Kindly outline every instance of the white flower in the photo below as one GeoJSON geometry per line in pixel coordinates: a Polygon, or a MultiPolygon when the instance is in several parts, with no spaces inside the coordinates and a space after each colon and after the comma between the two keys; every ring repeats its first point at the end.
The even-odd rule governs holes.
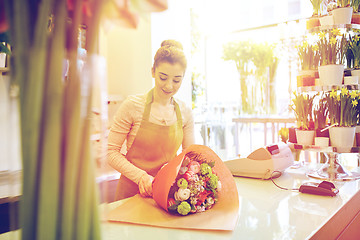
{"type": "Polygon", "coordinates": [[[181,167],[179,171],[180,176],[181,175],[185,174],[185,172],[189,169],[186,167],[181,167]]]}
{"type": "Polygon", "coordinates": [[[198,212],[204,212],[206,210],[205,206],[197,206],[196,208],[196,212],[200,213],[198,212]]]}
{"type": "Polygon", "coordinates": [[[213,205],[215,202],[213,198],[212,197],[208,197],[206,200],[207,204],[213,205]]]}
{"type": "Polygon", "coordinates": [[[174,194],[175,200],[179,201],[183,201],[187,200],[190,196],[190,190],[188,189],[179,188],[179,190],[174,194]]]}

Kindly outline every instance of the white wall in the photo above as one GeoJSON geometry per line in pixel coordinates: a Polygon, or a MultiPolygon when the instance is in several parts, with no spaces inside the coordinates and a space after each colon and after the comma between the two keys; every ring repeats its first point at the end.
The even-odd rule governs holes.
{"type": "Polygon", "coordinates": [[[141,94],[145,93],[152,88],[151,66],[151,36],[150,19],[148,16],[147,19],[141,18],[137,29],[128,29],[121,27],[114,27],[106,31],[101,28],[100,41],[100,55],[105,57],[107,64],[108,91],[109,95],[120,95],[123,97],[133,94],[141,94]]]}
{"type": "Polygon", "coordinates": [[[161,41],[168,39],[173,39],[181,42],[183,46],[184,50],[186,56],[188,61],[188,65],[184,79],[181,87],[175,97],[178,98],[187,103],[188,106],[191,107],[191,63],[190,54],[191,46],[190,21],[189,0],[184,0],[180,1],[176,0],[168,0],[168,10],[162,12],[156,13],[151,14],[151,32],[152,52],[152,56],[154,56],[157,50],[161,45],[161,41]]]}

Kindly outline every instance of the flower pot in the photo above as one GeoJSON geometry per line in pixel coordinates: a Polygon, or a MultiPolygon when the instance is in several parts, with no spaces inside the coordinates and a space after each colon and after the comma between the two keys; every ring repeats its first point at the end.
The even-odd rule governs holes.
{"type": "Polygon", "coordinates": [[[335,9],[332,11],[334,20],[334,24],[351,24],[352,15],[353,11],[352,7],[342,7],[344,8],[339,8],[335,9]]]}
{"type": "Polygon", "coordinates": [[[358,76],[360,79],[360,69],[355,69],[351,70],[351,76],[358,76]]]}
{"type": "Polygon", "coordinates": [[[344,72],[344,65],[340,64],[331,64],[329,65],[319,66],[319,84],[322,86],[343,85],[342,84],[344,72]]]}
{"type": "Polygon", "coordinates": [[[308,19],[306,23],[306,28],[308,29],[312,29],[312,28],[320,26],[320,22],[318,17],[313,17],[309,19],[308,19]]]}
{"type": "Polygon", "coordinates": [[[359,76],[345,76],[344,79],[344,84],[347,85],[355,85],[359,83],[359,76]]]}
{"type": "Polygon", "coordinates": [[[296,136],[295,128],[291,127],[290,129],[289,127],[289,142],[293,143],[297,143],[296,136]]]}
{"type": "Polygon", "coordinates": [[[298,72],[298,76],[306,76],[315,77],[316,75],[317,70],[313,69],[308,69],[310,70],[301,70],[298,72]]]}
{"type": "Polygon", "coordinates": [[[325,147],[329,146],[329,138],[327,137],[315,137],[315,146],[325,147]]]}
{"type": "Polygon", "coordinates": [[[330,140],[331,146],[336,147],[352,147],[354,142],[355,134],[355,127],[333,127],[329,129],[330,140]]]}
{"type": "Polygon", "coordinates": [[[322,26],[326,26],[335,24],[334,23],[334,19],[332,15],[325,15],[327,16],[323,16],[319,18],[320,24],[322,26]]]}
{"type": "Polygon", "coordinates": [[[6,60],[6,54],[4,53],[0,53],[0,68],[5,68],[6,60]]]}
{"type": "Polygon", "coordinates": [[[351,23],[354,24],[360,24],[360,15],[358,11],[357,13],[353,13],[352,16],[351,23]]]}
{"type": "Polygon", "coordinates": [[[315,130],[301,130],[297,129],[296,131],[296,135],[297,143],[301,145],[313,145],[315,134],[315,130]]]}

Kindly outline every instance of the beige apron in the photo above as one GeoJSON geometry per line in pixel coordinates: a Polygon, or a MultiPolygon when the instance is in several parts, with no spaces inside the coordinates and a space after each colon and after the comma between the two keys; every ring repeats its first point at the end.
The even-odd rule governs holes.
{"type": "MultiPolygon", "coordinates": [[[[153,88],[148,94],[141,124],[133,143],[126,155],[127,160],[136,166],[145,171],[150,175],[155,176],[161,167],[166,163],[175,157],[183,139],[182,119],[180,109],[178,105],[174,100],[175,109],[177,118],[177,122],[170,126],[165,126],[156,124],[149,122],[149,118],[151,109],[151,104],[153,101],[153,88]]],[[[139,192],[138,185],[126,177],[121,175],[117,188],[116,196],[116,200],[127,198],[135,195],[139,192]]]]}

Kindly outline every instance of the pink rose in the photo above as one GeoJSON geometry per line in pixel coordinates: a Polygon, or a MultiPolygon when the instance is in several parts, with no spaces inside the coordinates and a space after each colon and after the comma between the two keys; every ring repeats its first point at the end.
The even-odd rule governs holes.
{"type": "Polygon", "coordinates": [[[182,176],[188,181],[188,182],[193,180],[194,178],[194,174],[195,176],[194,172],[193,172],[189,170],[182,176]]]}
{"type": "Polygon", "coordinates": [[[200,165],[198,161],[191,161],[188,166],[188,169],[194,173],[195,174],[199,173],[200,169],[200,165]]]}

